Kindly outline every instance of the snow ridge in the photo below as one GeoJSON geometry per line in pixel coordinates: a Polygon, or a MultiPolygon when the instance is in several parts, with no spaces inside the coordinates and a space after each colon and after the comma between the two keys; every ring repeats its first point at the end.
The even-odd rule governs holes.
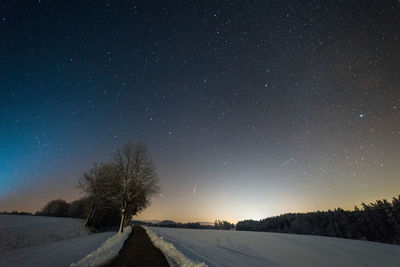
{"type": "Polygon", "coordinates": [[[70,265],[72,267],[97,266],[102,264],[110,260],[114,257],[117,256],[123,245],[125,241],[128,237],[132,230],[131,226],[127,226],[121,234],[117,233],[109,238],[96,250],[86,256],[77,262],[70,265]]]}
{"type": "Polygon", "coordinates": [[[204,262],[198,263],[193,261],[189,259],[183,254],[178,250],[176,249],[174,245],[164,240],[163,237],[160,237],[152,231],[145,226],[143,226],[151,240],[153,244],[163,252],[165,256],[175,262],[178,266],[185,267],[207,267],[207,266],[204,262]]]}

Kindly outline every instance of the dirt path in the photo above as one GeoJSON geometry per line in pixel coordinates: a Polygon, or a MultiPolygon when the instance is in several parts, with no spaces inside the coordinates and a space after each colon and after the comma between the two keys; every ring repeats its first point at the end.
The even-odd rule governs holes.
{"type": "Polygon", "coordinates": [[[105,267],[118,266],[124,267],[122,266],[155,267],[162,266],[168,267],[169,265],[165,257],[161,251],[153,245],[147,234],[143,228],[139,226],[134,226],[132,232],[128,238],[125,242],[117,257],[112,260],[106,264],[101,266],[105,267]]]}

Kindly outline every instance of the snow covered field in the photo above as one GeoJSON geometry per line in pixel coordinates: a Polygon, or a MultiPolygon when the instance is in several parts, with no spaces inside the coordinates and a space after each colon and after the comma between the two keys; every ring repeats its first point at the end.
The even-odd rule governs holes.
{"type": "MultiPolygon", "coordinates": [[[[399,266],[400,258],[400,246],[362,241],[313,236],[270,233],[231,231],[182,229],[148,227],[151,237],[168,257],[181,265],[200,266],[204,263],[210,266],[399,266]]],[[[82,225],[82,221],[77,219],[27,216],[0,215],[0,266],[68,266],[75,262],[79,266],[86,266],[101,262],[117,254],[129,232],[127,228],[124,235],[116,235],[116,231],[97,234],[90,234],[82,225]]]]}
{"type": "Polygon", "coordinates": [[[167,242],[160,236],[156,234],[151,230],[147,227],[145,226],[144,228],[149,237],[151,241],[155,246],[156,247],[161,250],[165,257],[166,257],[168,262],[171,267],[179,266],[186,267],[205,267],[206,265],[202,262],[196,262],[190,259],[183,254],[183,253],[176,249],[176,247],[171,243],[167,242]]]}
{"type": "Polygon", "coordinates": [[[208,230],[180,229],[149,227],[150,230],[172,244],[188,258],[197,262],[203,262],[210,266],[399,266],[400,260],[400,246],[372,242],[324,237],[288,234],[253,232],[236,231],[208,230]]]}
{"type": "Polygon", "coordinates": [[[44,267],[49,266],[65,267],[70,266],[71,263],[77,262],[98,248],[104,242],[115,234],[115,232],[104,232],[106,233],[93,234],[93,235],[78,237],[70,239],[50,242],[35,246],[10,251],[3,254],[0,253],[0,266],[5,267],[20,266],[18,267],[27,266],[40,266],[44,267]]]}
{"type": "Polygon", "coordinates": [[[91,233],[83,226],[83,222],[81,219],[48,217],[40,216],[6,215],[0,215],[0,253],[16,249],[38,245],[49,242],[54,241],[68,239],[76,237],[89,235],[91,233]]]}
{"type": "Polygon", "coordinates": [[[96,234],[90,234],[88,230],[83,226],[83,221],[78,219],[32,216],[10,215],[0,215],[0,266],[69,266],[75,262],[80,263],[76,266],[90,266],[93,262],[100,263],[117,254],[130,231],[126,227],[124,235],[117,235],[116,232],[108,232],[96,234]]]}

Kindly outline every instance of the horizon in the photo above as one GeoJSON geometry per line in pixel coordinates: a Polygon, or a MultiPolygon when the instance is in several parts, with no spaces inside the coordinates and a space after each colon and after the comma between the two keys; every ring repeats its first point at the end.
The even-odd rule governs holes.
{"type": "MultiPolygon", "coordinates": [[[[249,220],[260,220],[272,217],[274,217],[290,213],[304,213],[315,212],[319,211],[324,212],[331,210],[336,210],[334,209],[340,208],[346,211],[353,211],[355,207],[360,208],[362,203],[368,204],[373,203],[379,200],[386,200],[391,202],[393,198],[400,196],[400,194],[389,197],[385,197],[372,200],[368,201],[362,201],[358,204],[354,204],[353,206],[349,205],[349,207],[341,206],[332,207],[332,208],[308,210],[288,211],[278,213],[262,217],[256,218],[243,218],[235,220],[232,220],[225,218],[194,219],[175,219],[171,217],[155,218],[150,217],[146,214],[141,213],[132,217],[131,220],[135,220],[147,222],[151,222],[155,221],[159,222],[164,221],[169,221],[167,220],[173,221],[177,223],[197,223],[195,222],[213,224],[217,220],[226,220],[232,223],[236,223],[240,221],[249,220]]],[[[10,212],[14,211],[21,212],[28,212],[32,214],[36,212],[40,211],[40,209],[24,210],[20,210],[9,208],[10,209],[0,210],[0,212],[10,212]]],[[[74,199],[71,201],[66,201],[69,203],[78,199],[74,199]]]]}
{"type": "Polygon", "coordinates": [[[205,2],[165,3],[113,3],[30,1],[26,2],[6,2],[0,4],[0,28],[3,38],[0,57],[0,140],[0,211],[21,211],[36,212],[53,199],[63,199],[70,202],[83,196],[77,186],[80,178],[97,162],[109,162],[114,151],[129,142],[144,142],[153,159],[161,188],[161,194],[152,200],[151,205],[132,219],[149,220],[170,220],[183,222],[224,220],[235,222],[246,219],[258,220],[286,213],[334,209],[340,207],[346,210],[381,199],[390,200],[400,194],[400,34],[400,7],[398,1],[329,3],[324,1],[316,5],[305,1],[290,3],[264,1],[251,4],[242,1],[222,2],[211,5],[205,2]]]}

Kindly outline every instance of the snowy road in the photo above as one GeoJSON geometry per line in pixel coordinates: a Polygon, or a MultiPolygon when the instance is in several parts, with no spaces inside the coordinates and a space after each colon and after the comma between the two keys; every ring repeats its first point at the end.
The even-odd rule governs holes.
{"type": "Polygon", "coordinates": [[[237,231],[181,229],[149,227],[151,231],[163,237],[166,241],[171,243],[186,256],[195,261],[204,262],[209,266],[399,266],[400,260],[400,246],[378,243],[354,240],[324,237],[286,234],[237,231]]]}
{"type": "Polygon", "coordinates": [[[106,233],[95,234],[58,241],[43,244],[26,248],[18,249],[7,252],[0,255],[0,266],[4,267],[9,266],[44,266],[42,267],[51,266],[68,266],[72,263],[78,261],[94,250],[95,250],[108,238],[115,234],[115,232],[104,232],[106,233]]]}

